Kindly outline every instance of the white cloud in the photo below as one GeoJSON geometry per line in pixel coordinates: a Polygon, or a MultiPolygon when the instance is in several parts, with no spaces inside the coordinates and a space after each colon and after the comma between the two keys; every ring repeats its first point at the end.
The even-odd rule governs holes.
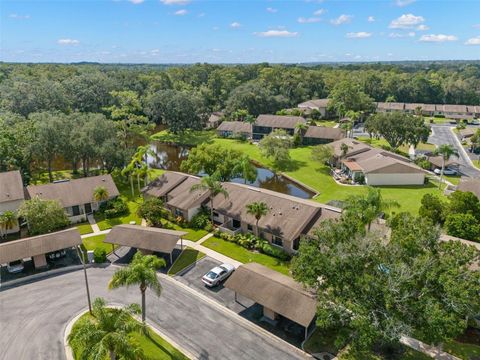
{"type": "Polygon", "coordinates": [[[265,9],[267,10],[266,11],[270,13],[274,13],[278,12],[278,9],[273,8],[269,7],[265,9]]]}
{"type": "Polygon", "coordinates": [[[14,14],[9,14],[9,18],[15,19],[22,20],[30,19],[30,15],[21,15],[13,13],[14,14]]]}
{"type": "Polygon", "coordinates": [[[174,15],[181,16],[185,15],[189,12],[185,9],[183,9],[176,11],[174,14],[174,15]]]}
{"type": "Polygon", "coordinates": [[[422,24],[418,26],[417,25],[416,30],[420,31],[424,31],[429,30],[429,27],[427,25],[423,24],[422,24]]]}
{"type": "Polygon", "coordinates": [[[465,43],[465,45],[480,45],[480,36],[479,36],[472,38],[468,39],[465,43]]]}
{"type": "Polygon", "coordinates": [[[459,40],[456,36],[452,35],[436,34],[430,34],[428,35],[423,35],[419,40],[419,41],[424,42],[447,42],[459,40]]]}
{"type": "Polygon", "coordinates": [[[375,20],[374,16],[369,16],[367,19],[368,22],[374,22],[375,20]]]}
{"type": "Polygon", "coordinates": [[[239,28],[241,27],[241,24],[238,22],[232,22],[230,25],[231,28],[236,28],[234,29],[239,28]]]}
{"type": "Polygon", "coordinates": [[[317,10],[313,13],[313,15],[318,16],[322,15],[322,14],[326,13],[326,10],[322,8],[317,10]]]}
{"type": "Polygon", "coordinates": [[[417,16],[410,13],[408,14],[404,14],[399,17],[399,18],[392,20],[389,26],[390,28],[397,29],[410,29],[421,25],[425,20],[425,18],[421,16],[417,16]]]}
{"type": "Polygon", "coordinates": [[[372,36],[372,33],[366,32],[350,32],[346,34],[347,39],[348,38],[355,39],[361,39],[368,38],[372,36]]]}
{"type": "Polygon", "coordinates": [[[260,37],[280,37],[285,38],[296,37],[298,34],[298,32],[292,32],[285,30],[269,30],[264,32],[259,32],[253,33],[256,35],[260,37]]]}
{"type": "Polygon", "coordinates": [[[415,2],[417,0],[396,0],[395,3],[397,6],[402,7],[406,6],[415,2]]]}
{"type": "Polygon", "coordinates": [[[131,3],[137,5],[135,4],[140,4],[144,2],[144,0],[129,0],[131,3]]]}
{"type": "Polygon", "coordinates": [[[404,33],[390,33],[388,36],[391,38],[400,38],[411,37],[415,37],[416,35],[416,33],[411,31],[412,32],[404,33]]]}
{"type": "Polygon", "coordinates": [[[303,24],[308,23],[316,23],[321,21],[321,19],[317,17],[313,17],[307,18],[301,17],[297,19],[298,22],[303,24]]]}
{"type": "Polygon", "coordinates": [[[80,44],[80,41],[75,39],[63,38],[65,39],[61,39],[57,40],[57,43],[60,45],[76,45],[80,44]]]}
{"type": "Polygon", "coordinates": [[[351,21],[353,17],[354,16],[342,14],[337,18],[330,21],[333,25],[338,25],[336,26],[343,24],[351,22],[351,21]]]}
{"type": "Polygon", "coordinates": [[[190,3],[190,0],[159,0],[165,5],[186,5],[190,3]]]}

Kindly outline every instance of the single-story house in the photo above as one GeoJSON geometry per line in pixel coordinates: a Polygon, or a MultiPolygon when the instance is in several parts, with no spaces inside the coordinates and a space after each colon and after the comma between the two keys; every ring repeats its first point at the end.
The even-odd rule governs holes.
{"type": "MultiPolygon", "coordinates": [[[[0,215],[7,211],[17,212],[20,206],[24,202],[25,198],[24,188],[21,175],[19,171],[15,169],[15,171],[4,172],[0,173],[0,215]]],[[[18,222],[12,229],[6,230],[7,234],[19,232],[19,226],[18,222]]],[[[0,235],[4,234],[5,229],[0,229],[0,235]]]]}
{"type": "Polygon", "coordinates": [[[187,174],[171,171],[167,171],[158,177],[141,190],[145,198],[151,197],[155,197],[161,199],[166,204],[168,200],[167,194],[181,183],[188,178],[187,174]]]}
{"type": "Polygon", "coordinates": [[[101,203],[94,200],[93,196],[95,188],[100,187],[105,187],[108,193],[108,200],[113,199],[120,195],[118,190],[110,174],[96,176],[69,180],[57,181],[49,184],[39,185],[31,185],[27,187],[28,198],[38,197],[42,199],[53,200],[57,200],[65,210],[71,222],[74,223],[86,221],[87,215],[97,211],[101,203]]]}
{"type": "Polygon", "coordinates": [[[323,118],[327,116],[328,114],[328,109],[327,111],[329,101],[328,97],[323,99],[317,99],[309,100],[305,102],[298,104],[297,108],[304,110],[308,113],[312,111],[313,110],[319,111],[322,117],[323,118]]]}
{"type": "Polygon", "coordinates": [[[459,183],[456,188],[456,190],[464,192],[471,192],[477,196],[480,200],[480,179],[476,178],[462,177],[459,183]]]}
{"type": "Polygon", "coordinates": [[[27,258],[33,258],[34,266],[37,268],[41,268],[47,266],[46,257],[47,253],[74,247],[82,244],[81,236],[77,228],[71,228],[65,230],[8,242],[0,244],[0,264],[4,264],[10,262],[27,258]]]}
{"type": "Polygon", "coordinates": [[[217,128],[220,124],[224,115],[223,112],[213,112],[207,121],[206,126],[207,129],[212,129],[217,128]]]}
{"type": "Polygon", "coordinates": [[[217,131],[218,136],[223,137],[242,136],[248,139],[252,137],[252,124],[246,122],[238,121],[224,121],[218,126],[217,131]]]}
{"type": "Polygon", "coordinates": [[[255,140],[261,140],[265,136],[269,134],[273,131],[277,129],[281,129],[286,131],[289,135],[293,136],[294,135],[297,124],[306,124],[306,120],[302,117],[296,116],[265,115],[264,115],[259,115],[253,125],[252,130],[252,138],[255,140]]]}
{"type": "Polygon", "coordinates": [[[377,105],[377,112],[396,112],[401,111],[402,113],[405,109],[405,103],[391,102],[378,102],[377,105]]]}
{"type": "Polygon", "coordinates": [[[422,112],[424,104],[420,103],[405,103],[404,106],[404,111],[411,114],[415,114],[419,111],[422,112]]]}
{"type": "Polygon", "coordinates": [[[461,129],[459,131],[459,136],[460,134],[461,141],[465,141],[469,139],[473,136],[474,136],[477,131],[476,127],[475,129],[467,126],[467,128],[461,129]]]}
{"type": "MultiPolygon", "coordinates": [[[[442,168],[443,160],[442,156],[438,155],[440,156],[430,156],[426,159],[430,162],[432,171],[436,169],[440,169],[442,168]]],[[[445,168],[449,168],[456,169],[458,170],[459,166],[459,164],[456,157],[452,157],[451,159],[445,161],[445,168]]]]}
{"type": "Polygon", "coordinates": [[[285,318],[302,326],[305,330],[305,338],[307,338],[308,334],[315,326],[314,321],[316,314],[317,303],[315,294],[307,290],[299,283],[290,277],[268,268],[257,263],[248,263],[240,266],[235,271],[225,282],[225,287],[235,292],[235,300],[237,300],[237,293],[254,301],[263,307],[263,315],[267,318],[274,322],[279,321],[285,318]]]}
{"type": "Polygon", "coordinates": [[[334,163],[338,168],[340,165],[340,159],[350,157],[357,154],[368,151],[372,149],[372,147],[368,145],[361,141],[350,138],[345,138],[333,142],[328,145],[332,147],[334,155],[334,163]]]}
{"type": "Polygon", "coordinates": [[[331,216],[330,212],[335,212],[340,216],[342,210],[312,201],[264,189],[236,183],[224,183],[223,186],[230,196],[224,197],[221,193],[213,199],[214,219],[220,230],[231,234],[242,233],[256,233],[256,219],[252,215],[247,213],[247,205],[256,202],[263,202],[267,204],[269,210],[267,214],[261,218],[258,224],[258,230],[259,236],[268,241],[273,245],[279,246],[289,253],[298,250],[300,240],[322,217],[331,216]]]}
{"type": "Polygon", "coordinates": [[[150,254],[154,252],[161,252],[169,255],[171,264],[173,263],[172,254],[178,241],[182,241],[182,237],[188,233],[184,232],[160,228],[148,227],[137,225],[133,225],[121,224],[113,227],[111,231],[108,233],[104,242],[109,243],[113,245],[126,246],[138,249],[145,254],[150,254]]]}
{"type": "Polygon", "coordinates": [[[303,136],[303,145],[314,145],[330,143],[337,140],[344,138],[345,133],[342,129],[338,128],[327,127],[315,126],[309,126],[303,136]]]}

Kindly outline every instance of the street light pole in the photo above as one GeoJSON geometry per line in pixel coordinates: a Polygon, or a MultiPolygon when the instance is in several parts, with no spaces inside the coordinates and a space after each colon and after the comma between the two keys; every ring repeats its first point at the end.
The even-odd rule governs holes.
{"type": "Polygon", "coordinates": [[[80,247],[76,247],[77,253],[83,265],[84,274],[86,287],[87,296],[89,312],[92,315],[91,301],[90,296],[88,280],[86,268],[85,260],[82,255],[80,247]]]}

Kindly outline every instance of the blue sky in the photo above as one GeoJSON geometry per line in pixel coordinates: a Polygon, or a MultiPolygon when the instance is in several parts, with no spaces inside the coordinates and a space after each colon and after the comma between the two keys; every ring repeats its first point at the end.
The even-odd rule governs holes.
{"type": "Polygon", "coordinates": [[[397,0],[357,1],[301,0],[292,1],[278,0],[103,0],[10,1],[0,0],[0,60],[27,62],[71,62],[86,61],[136,63],[184,63],[205,62],[216,63],[293,62],[367,61],[480,59],[480,0],[461,1],[397,0]]]}

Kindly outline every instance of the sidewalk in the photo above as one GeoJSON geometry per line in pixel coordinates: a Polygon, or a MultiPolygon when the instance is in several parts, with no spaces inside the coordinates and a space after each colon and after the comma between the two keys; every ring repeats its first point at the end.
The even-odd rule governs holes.
{"type": "Polygon", "coordinates": [[[88,220],[92,228],[94,234],[95,233],[99,233],[100,231],[100,230],[97,224],[93,215],[94,214],[89,214],[87,217],[88,220]]]}

